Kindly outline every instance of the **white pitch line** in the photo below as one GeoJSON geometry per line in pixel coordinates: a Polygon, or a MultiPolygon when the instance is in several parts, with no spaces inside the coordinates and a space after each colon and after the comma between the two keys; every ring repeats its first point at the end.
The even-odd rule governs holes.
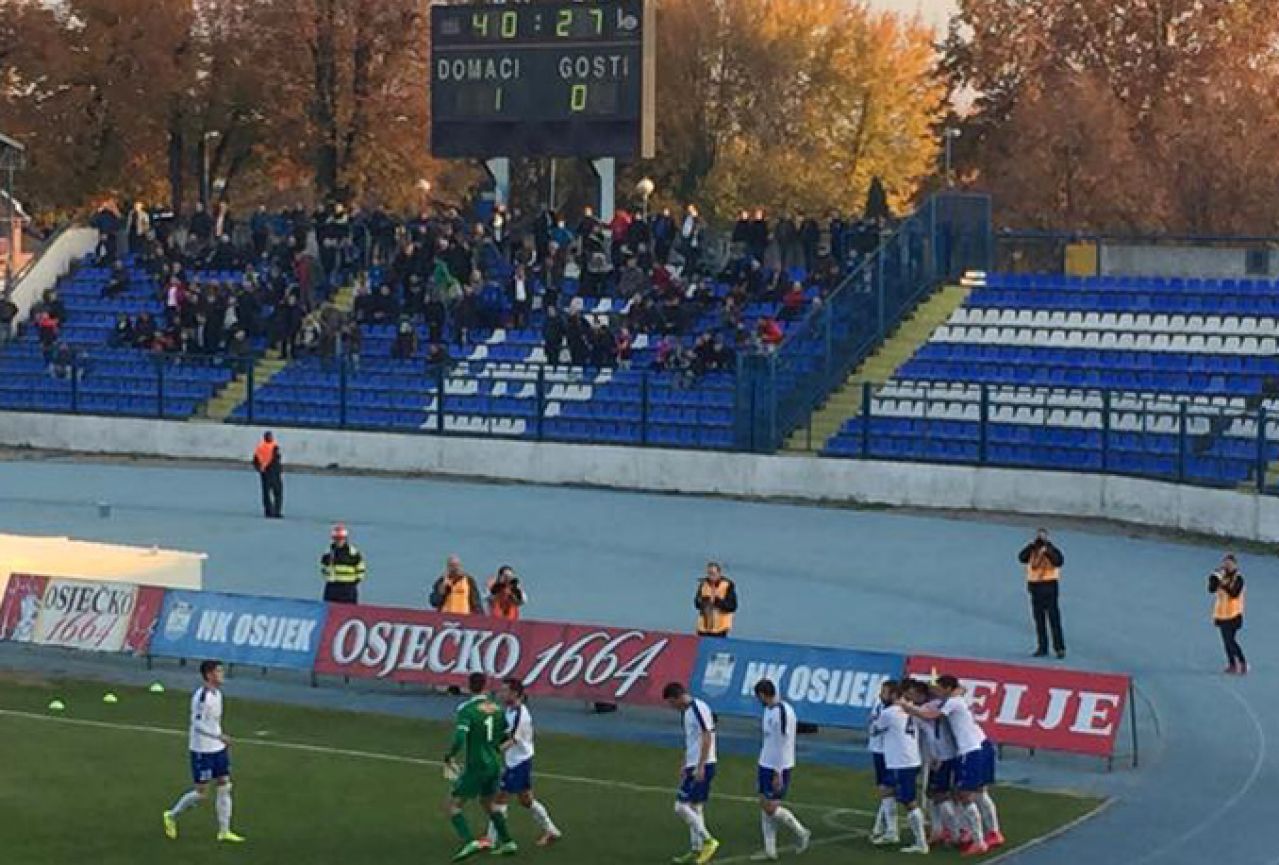
{"type": "MultiPolygon", "coordinates": [[[[833,809],[822,815],[822,820],[828,827],[843,831],[839,834],[815,838],[809,843],[809,848],[832,845],[857,838],[867,837],[868,833],[863,829],[857,829],[841,825],[838,818],[841,814],[849,814],[862,815],[866,813],[852,809],[833,809]]],[[[715,858],[717,863],[751,862],[752,853],[715,858]]],[[[797,852],[795,847],[788,847],[785,852],[797,852]]]]}
{"type": "MultiPolygon", "coordinates": [[[[235,740],[235,746],[247,745],[395,763],[442,768],[442,762],[423,758],[292,742],[243,738],[235,740]]],[[[187,737],[188,731],[142,725],[53,716],[16,710],[0,709],[0,717],[10,717],[69,725],[179,737],[187,737]]],[[[539,772],[537,777],[557,781],[625,790],[634,792],[672,795],[673,788],[651,786],[616,780],[539,772]]],[[[810,803],[791,802],[792,807],[831,812],[844,812],[865,816],[873,816],[872,812],[810,803]]],[[[757,804],[758,798],[744,796],[715,794],[714,799],[749,804],[757,804]]]]}

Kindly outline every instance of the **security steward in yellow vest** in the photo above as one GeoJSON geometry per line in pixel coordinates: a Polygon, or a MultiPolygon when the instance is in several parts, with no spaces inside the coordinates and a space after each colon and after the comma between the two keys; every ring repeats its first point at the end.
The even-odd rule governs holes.
{"type": "Polygon", "coordinates": [[[348,531],[343,524],[333,526],[330,549],[320,558],[321,573],[325,581],[324,600],[329,603],[358,604],[358,587],[366,575],[366,566],[361,552],[348,542],[348,531]]]}
{"type": "Polygon", "coordinates": [[[1040,527],[1034,541],[1026,545],[1019,554],[1018,560],[1026,566],[1026,577],[1036,631],[1037,645],[1033,657],[1045,657],[1048,653],[1048,632],[1051,628],[1052,643],[1057,659],[1065,658],[1066,652],[1059,607],[1060,570],[1064,563],[1064,555],[1049,539],[1047,530],[1040,527]]]}
{"type": "Polygon", "coordinates": [[[447,560],[445,573],[436,580],[432,588],[429,598],[430,605],[439,612],[449,615],[467,616],[483,614],[484,609],[477,582],[463,570],[459,557],[453,554],[447,560]]]}
{"type": "Polygon", "coordinates": [[[698,613],[697,622],[697,632],[700,637],[727,637],[733,625],[733,618],[738,606],[735,584],[725,576],[719,563],[712,561],[707,563],[705,576],[700,580],[694,600],[694,606],[698,613]]]}
{"type": "Polygon", "coordinates": [[[1248,673],[1248,665],[1243,652],[1237,640],[1237,635],[1243,624],[1244,608],[1244,578],[1237,566],[1237,562],[1233,554],[1227,554],[1218,568],[1208,578],[1208,592],[1214,595],[1213,619],[1221,634],[1228,661],[1225,673],[1242,675],[1248,673]]]}

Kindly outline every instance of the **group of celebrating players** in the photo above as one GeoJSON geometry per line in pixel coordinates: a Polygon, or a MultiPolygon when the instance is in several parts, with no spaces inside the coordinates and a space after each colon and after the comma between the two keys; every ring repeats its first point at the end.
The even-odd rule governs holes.
{"type": "MultiPolygon", "coordinates": [[[[954,676],[942,675],[932,684],[917,680],[885,681],[871,715],[868,734],[880,802],[869,841],[878,846],[900,845],[898,805],[903,807],[914,840],[900,852],[925,855],[936,844],[956,845],[965,856],[979,856],[1004,844],[996,806],[988,791],[995,781],[995,749],[971,713],[963,688],[954,676]],[[926,800],[920,803],[921,773],[926,800]]],[[[507,806],[512,797],[528,810],[541,832],[537,845],[550,846],[563,837],[533,789],[534,725],[520,680],[504,679],[496,698],[489,694],[489,677],[475,672],[468,679],[469,697],[457,708],[454,735],[443,762],[445,777],[450,781],[449,816],[462,845],[452,859],[459,862],[485,851],[510,857],[519,851],[507,827],[507,806]],[[489,824],[481,837],[474,836],[464,813],[465,803],[478,798],[489,824]]],[[[757,779],[763,848],[750,859],[769,862],[778,859],[778,826],[794,837],[797,854],[809,848],[813,835],[785,805],[796,760],[797,715],[771,680],[761,679],[753,688],[762,708],[762,740],[757,779]]],[[[194,786],[162,815],[166,836],[177,838],[177,816],[205,800],[211,785],[215,791],[219,842],[238,843],[246,840],[231,830],[231,786],[227,736],[221,731],[223,666],[214,660],[201,663],[202,682],[191,701],[190,750],[194,786]]],[[[678,682],[665,685],[662,698],[681,715],[684,737],[682,780],[676,795],[675,812],[689,829],[689,851],[671,859],[674,865],[707,865],[721,845],[707,828],[706,807],[717,770],[716,722],[711,708],[678,682]]]]}

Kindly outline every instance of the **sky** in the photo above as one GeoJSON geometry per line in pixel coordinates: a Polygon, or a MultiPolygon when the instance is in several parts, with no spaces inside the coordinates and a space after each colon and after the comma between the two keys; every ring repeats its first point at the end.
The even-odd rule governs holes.
{"type": "Polygon", "coordinates": [[[921,13],[925,20],[940,29],[944,28],[949,16],[955,9],[955,0],[870,0],[872,7],[889,9],[910,14],[917,12],[921,13]]]}

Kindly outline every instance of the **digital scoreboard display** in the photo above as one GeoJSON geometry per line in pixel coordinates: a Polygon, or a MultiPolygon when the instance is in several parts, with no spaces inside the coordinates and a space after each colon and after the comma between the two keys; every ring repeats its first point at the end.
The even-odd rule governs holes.
{"type": "Polygon", "coordinates": [[[600,0],[596,2],[558,1],[511,5],[433,6],[431,18],[431,153],[442,158],[545,157],[652,157],[655,147],[655,37],[652,0],[600,0]]]}

